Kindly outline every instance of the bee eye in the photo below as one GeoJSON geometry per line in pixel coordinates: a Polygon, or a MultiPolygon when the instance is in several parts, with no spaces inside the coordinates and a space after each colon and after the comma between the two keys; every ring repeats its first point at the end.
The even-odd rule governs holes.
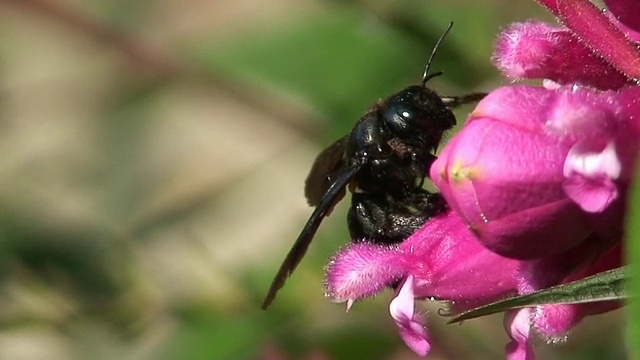
{"type": "Polygon", "coordinates": [[[389,130],[398,133],[403,133],[413,126],[417,113],[416,109],[413,109],[408,103],[400,101],[402,102],[393,103],[388,106],[383,113],[384,123],[389,130]]]}

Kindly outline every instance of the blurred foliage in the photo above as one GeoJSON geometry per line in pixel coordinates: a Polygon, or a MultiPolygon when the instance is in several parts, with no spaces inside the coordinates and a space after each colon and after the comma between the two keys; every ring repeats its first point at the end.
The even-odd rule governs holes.
{"type": "MultiPolygon", "coordinates": [[[[320,149],[348,131],[359,116],[376,100],[419,80],[431,48],[450,20],[456,24],[437,54],[432,68],[445,72],[429,84],[445,95],[487,90],[502,82],[490,63],[491,45],[498,29],[515,20],[550,17],[531,1],[414,0],[376,1],[136,1],[21,0],[0,2],[0,210],[0,359],[407,359],[416,357],[403,345],[386,310],[389,294],[356,305],[349,313],[322,298],[322,270],[332,252],[347,241],[344,203],[324,224],[306,258],[267,313],[258,307],[281,260],[309,213],[301,192],[308,167],[320,149]]],[[[446,320],[436,315],[440,304],[427,304],[434,341],[432,359],[472,359],[501,358],[506,340],[500,317],[465,322],[464,326],[445,326],[446,320]]],[[[536,351],[541,359],[624,359],[618,313],[587,320],[562,347],[540,346],[536,351]]],[[[468,108],[457,112],[461,123],[468,108]]]]}
{"type": "MultiPolygon", "coordinates": [[[[627,224],[626,235],[627,233],[626,253],[629,272],[632,276],[630,280],[629,291],[631,296],[626,310],[628,322],[627,341],[632,359],[640,359],[640,319],[640,277],[638,276],[640,263],[640,184],[637,180],[631,192],[630,205],[630,212],[627,224]]],[[[640,180],[640,177],[635,178],[640,180]]]]}

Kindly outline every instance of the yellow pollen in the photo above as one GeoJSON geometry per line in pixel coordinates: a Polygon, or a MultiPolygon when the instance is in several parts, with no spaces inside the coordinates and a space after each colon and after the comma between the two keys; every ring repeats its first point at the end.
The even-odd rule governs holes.
{"type": "Polygon", "coordinates": [[[478,177],[478,172],[477,168],[473,167],[467,167],[463,166],[463,164],[459,162],[455,162],[449,169],[450,179],[453,183],[459,183],[463,181],[471,181],[478,177]]]}

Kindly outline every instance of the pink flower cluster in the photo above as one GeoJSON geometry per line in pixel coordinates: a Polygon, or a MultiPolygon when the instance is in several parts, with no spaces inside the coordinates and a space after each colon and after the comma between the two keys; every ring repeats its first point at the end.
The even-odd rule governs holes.
{"type": "MultiPolygon", "coordinates": [[[[525,294],[621,266],[625,195],[633,174],[640,144],[640,49],[640,20],[628,14],[640,11],[636,0],[606,0],[610,12],[604,13],[586,0],[538,0],[563,22],[564,26],[556,27],[537,22],[516,24],[503,31],[497,42],[494,58],[497,67],[509,78],[543,78],[543,86],[507,86],[496,89],[477,105],[463,129],[450,140],[431,169],[430,176],[449,204],[449,210],[426,223],[423,227],[398,246],[384,247],[365,242],[355,243],[339,251],[327,267],[326,284],[327,297],[337,302],[347,302],[349,307],[357,300],[377,294],[387,287],[395,287],[396,294],[390,305],[390,312],[405,343],[419,355],[427,355],[431,344],[423,316],[415,307],[415,300],[430,299],[450,302],[454,311],[465,310],[515,294],[525,294]]],[[[512,311],[505,315],[505,328],[513,341],[506,347],[509,360],[535,358],[530,344],[532,329],[548,341],[558,341],[585,316],[605,312],[621,306],[617,301],[585,304],[549,305],[512,311]]]]}

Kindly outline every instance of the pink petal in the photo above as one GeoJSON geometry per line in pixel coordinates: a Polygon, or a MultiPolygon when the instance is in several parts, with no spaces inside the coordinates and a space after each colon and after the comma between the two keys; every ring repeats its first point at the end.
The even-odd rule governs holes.
{"type": "Polygon", "coordinates": [[[506,347],[507,359],[510,360],[534,360],[535,356],[532,349],[530,341],[530,308],[526,308],[522,309],[509,311],[505,314],[504,323],[505,329],[512,340],[506,347]]]}
{"type": "Polygon", "coordinates": [[[466,123],[469,124],[477,118],[489,118],[509,124],[523,131],[528,131],[536,133],[541,133],[548,119],[546,109],[552,108],[555,101],[556,93],[542,87],[519,85],[517,86],[504,86],[493,90],[482,100],[477,105],[471,115],[471,120],[466,123]]]}
{"type": "MultiPolygon", "coordinates": [[[[577,37],[597,54],[601,56],[613,66],[628,77],[636,80],[640,79],[640,49],[621,32],[615,23],[589,0],[536,0],[558,17],[561,22],[575,33],[577,37]]],[[[637,16],[634,12],[629,16],[637,16]]]]}
{"type": "Polygon", "coordinates": [[[534,260],[522,262],[517,272],[518,286],[518,292],[521,294],[527,294],[552,286],[562,283],[566,279],[594,263],[611,245],[611,241],[606,241],[594,234],[577,246],[562,253],[534,260]]]}
{"type": "Polygon", "coordinates": [[[578,42],[569,29],[551,26],[543,23],[530,21],[530,22],[514,24],[502,32],[498,38],[494,52],[493,60],[497,68],[513,79],[530,78],[540,78],[549,79],[559,84],[572,84],[577,83],[603,89],[618,89],[628,83],[627,77],[596,55],[582,43],[578,42]]]}
{"type": "MultiPolygon", "coordinates": [[[[542,119],[530,118],[539,116],[536,112],[520,113],[515,110],[514,91],[499,91],[507,98],[503,104],[507,114],[512,108],[507,104],[513,100],[514,117],[502,122],[502,115],[499,120],[492,117],[473,118],[447,145],[431,168],[431,177],[452,208],[463,217],[465,222],[487,248],[504,256],[522,259],[528,259],[564,251],[581,242],[590,232],[584,215],[578,206],[568,199],[562,187],[565,178],[562,172],[563,163],[570,148],[568,144],[562,144],[557,138],[547,134],[542,119]]],[[[483,101],[478,106],[481,112],[492,114],[500,110],[491,98],[488,103],[483,101]]],[[[534,94],[520,93],[523,104],[539,99],[540,89],[532,88],[534,94]]],[[[542,92],[554,93],[543,88],[542,92]]],[[[531,111],[536,108],[531,103],[531,111]]]]}
{"type": "MultiPolygon", "coordinates": [[[[560,342],[564,340],[568,332],[581,321],[584,317],[614,310],[623,304],[619,301],[603,301],[590,303],[545,305],[536,308],[532,318],[532,322],[536,330],[549,342],[560,342]]],[[[583,257],[583,261],[588,261],[593,264],[571,274],[561,281],[554,279],[548,279],[552,286],[558,283],[564,283],[576,280],[604,271],[622,266],[622,247],[620,243],[607,249],[607,243],[601,239],[593,238],[587,245],[573,251],[574,256],[579,257],[580,249],[589,255],[583,257]],[[590,257],[596,256],[602,254],[597,260],[589,260],[590,257]]],[[[576,263],[575,259],[570,259],[571,253],[563,258],[559,257],[555,259],[558,263],[554,266],[561,268],[567,263],[576,263]]]]}
{"type": "Polygon", "coordinates": [[[618,102],[619,93],[611,91],[606,92],[596,91],[576,85],[564,87],[552,92],[554,96],[550,107],[538,109],[546,116],[545,129],[546,133],[564,140],[573,142],[586,139],[598,139],[602,145],[622,126],[626,119],[618,114],[620,106],[618,102]]]}
{"type": "Polygon", "coordinates": [[[640,86],[626,88],[618,94],[619,112],[618,118],[624,121],[619,121],[620,125],[616,132],[615,144],[617,153],[622,165],[621,179],[626,181],[632,178],[635,174],[635,168],[638,161],[638,155],[640,152],[640,141],[637,140],[640,138],[640,86]]]}
{"type": "Polygon", "coordinates": [[[635,87],[625,88],[619,91],[596,91],[577,86],[558,88],[554,90],[528,86],[513,86],[496,89],[481,101],[465,126],[445,147],[430,169],[431,177],[453,210],[460,214],[465,222],[487,248],[503,256],[526,260],[558,254],[575,247],[595,231],[604,237],[609,229],[619,229],[615,217],[603,213],[614,208],[623,209],[622,198],[637,161],[640,132],[640,89],[635,87]]]}
{"type": "Polygon", "coordinates": [[[536,330],[547,342],[556,344],[566,341],[567,333],[583,319],[587,316],[594,315],[614,310],[621,307],[622,303],[618,301],[607,301],[605,302],[600,302],[577,304],[562,304],[546,305],[537,307],[532,318],[532,323],[536,330]]]}
{"type": "Polygon", "coordinates": [[[515,291],[515,275],[519,262],[515,260],[502,257],[484,247],[467,228],[458,214],[453,211],[449,211],[432,219],[400,245],[407,268],[407,273],[413,275],[414,292],[418,298],[433,298],[453,301],[452,307],[457,311],[461,311],[502,298],[515,291]]]}
{"type": "Polygon", "coordinates": [[[348,302],[349,306],[356,300],[377,294],[403,276],[405,271],[397,249],[364,242],[351,244],[337,253],[327,266],[325,280],[325,296],[335,302],[348,302]]]}
{"type": "Polygon", "coordinates": [[[389,308],[390,313],[395,322],[398,327],[400,335],[407,346],[420,356],[426,356],[430,349],[430,337],[419,315],[415,313],[414,292],[413,276],[409,275],[405,280],[399,289],[395,297],[391,302],[389,308]]]}
{"type": "Polygon", "coordinates": [[[566,336],[569,330],[575,326],[583,317],[579,312],[579,306],[575,304],[555,304],[537,307],[532,318],[532,321],[536,329],[545,339],[548,343],[560,343],[566,341],[566,336]]]}
{"type": "Polygon", "coordinates": [[[612,182],[610,178],[605,177],[597,178],[587,177],[577,174],[568,179],[563,184],[565,191],[570,198],[579,205],[584,211],[592,213],[603,212],[612,202],[618,198],[618,190],[616,185],[612,182]]]}
{"type": "Polygon", "coordinates": [[[579,205],[584,210],[591,213],[601,212],[611,204],[618,196],[618,188],[614,182],[620,175],[622,165],[617,155],[614,143],[610,142],[602,151],[589,151],[584,142],[575,145],[569,152],[565,161],[563,173],[568,178],[563,184],[563,188],[569,197],[579,205]]]}

